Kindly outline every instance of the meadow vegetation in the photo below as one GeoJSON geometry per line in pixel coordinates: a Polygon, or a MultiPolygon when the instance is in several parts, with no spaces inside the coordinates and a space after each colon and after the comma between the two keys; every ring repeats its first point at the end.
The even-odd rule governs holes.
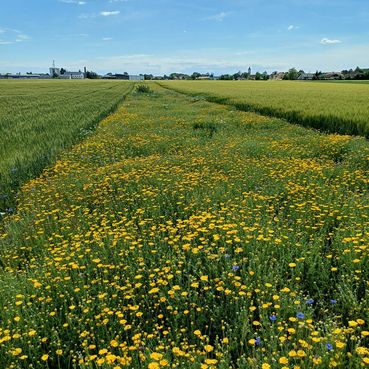
{"type": "Polygon", "coordinates": [[[131,89],[131,83],[91,81],[0,81],[0,211],[12,212],[15,205],[14,195],[20,184],[37,175],[49,164],[53,161],[62,150],[77,142],[88,134],[92,132],[99,121],[113,111],[131,89]]]}
{"type": "Polygon", "coordinates": [[[363,138],[321,133],[282,121],[189,97],[152,85],[153,94],[133,92],[116,112],[103,120],[94,134],[61,155],[56,163],[20,189],[17,213],[6,218],[0,251],[0,357],[2,368],[79,368],[86,369],[161,368],[204,369],[249,368],[256,369],[359,368],[369,363],[368,235],[369,217],[369,143],[363,138]]]}
{"type": "Polygon", "coordinates": [[[324,131],[343,134],[360,135],[369,138],[369,104],[368,100],[369,92],[369,85],[365,83],[349,83],[345,81],[340,83],[322,82],[287,81],[166,81],[160,85],[195,96],[201,96],[210,101],[231,105],[242,111],[252,111],[271,116],[285,119],[292,123],[297,123],[324,131]]]}

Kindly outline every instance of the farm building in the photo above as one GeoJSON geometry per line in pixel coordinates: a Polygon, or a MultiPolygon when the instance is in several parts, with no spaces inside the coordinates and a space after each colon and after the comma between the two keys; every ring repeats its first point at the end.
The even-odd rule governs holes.
{"type": "Polygon", "coordinates": [[[284,77],[286,73],[282,72],[275,72],[277,73],[272,73],[269,78],[271,80],[283,80],[284,77]]]}
{"type": "Polygon", "coordinates": [[[298,80],[313,80],[315,76],[313,73],[305,73],[301,74],[298,78],[298,80]]]}
{"type": "Polygon", "coordinates": [[[129,75],[129,80],[136,80],[140,81],[144,80],[144,75],[140,75],[142,74],[138,75],[129,75]]]}
{"type": "Polygon", "coordinates": [[[85,78],[85,74],[82,72],[81,71],[77,72],[70,72],[68,71],[58,77],[61,79],[83,79],[85,78]]]}
{"type": "Polygon", "coordinates": [[[23,74],[18,73],[16,74],[5,74],[1,75],[0,73],[0,79],[47,79],[51,77],[47,74],[31,74],[33,73],[23,74]]]}
{"type": "Polygon", "coordinates": [[[115,74],[109,73],[103,76],[102,78],[105,79],[110,79],[129,80],[137,80],[139,81],[144,80],[144,75],[130,75],[126,72],[122,74],[117,73],[115,74]]]}
{"type": "Polygon", "coordinates": [[[332,80],[336,80],[343,79],[344,76],[343,75],[341,72],[328,72],[324,74],[323,74],[321,78],[322,79],[332,80]]]}

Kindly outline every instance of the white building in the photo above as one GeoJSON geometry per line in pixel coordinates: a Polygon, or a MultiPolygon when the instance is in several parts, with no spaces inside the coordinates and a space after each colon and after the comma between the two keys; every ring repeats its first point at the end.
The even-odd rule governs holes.
{"type": "Polygon", "coordinates": [[[55,76],[59,77],[60,75],[60,70],[62,69],[54,67],[51,67],[49,68],[50,74],[51,77],[55,76]]]}
{"type": "Polygon", "coordinates": [[[141,81],[144,80],[144,75],[129,75],[129,80],[141,81]]]}
{"type": "Polygon", "coordinates": [[[79,79],[84,79],[85,77],[84,73],[79,71],[80,72],[72,72],[66,71],[64,74],[60,75],[59,79],[76,79],[81,80],[79,79]]]}

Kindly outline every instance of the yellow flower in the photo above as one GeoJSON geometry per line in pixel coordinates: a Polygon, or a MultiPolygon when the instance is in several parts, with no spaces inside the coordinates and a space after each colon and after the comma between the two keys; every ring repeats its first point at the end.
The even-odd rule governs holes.
{"type": "Polygon", "coordinates": [[[56,350],[56,353],[58,356],[62,355],[63,351],[61,349],[57,349],[59,350],[56,350]]]}
{"type": "Polygon", "coordinates": [[[160,367],[159,363],[155,362],[152,362],[148,364],[148,369],[160,369],[160,367]]]}
{"type": "Polygon", "coordinates": [[[340,349],[345,347],[345,343],[340,341],[336,341],[336,346],[339,350],[340,349]]]}
{"type": "Polygon", "coordinates": [[[15,356],[17,356],[21,354],[22,353],[22,349],[20,348],[16,348],[12,351],[12,355],[15,356]]]}
{"type": "Polygon", "coordinates": [[[219,360],[213,359],[206,359],[205,362],[206,364],[211,365],[215,365],[218,361],[219,360]]]}
{"type": "Polygon", "coordinates": [[[163,358],[163,355],[159,353],[153,352],[155,353],[151,353],[150,355],[150,358],[154,360],[159,361],[163,358]]]}
{"type": "Polygon", "coordinates": [[[282,357],[279,359],[279,363],[282,364],[288,364],[289,361],[287,357],[282,357]]]}
{"type": "Polygon", "coordinates": [[[266,363],[263,363],[262,365],[262,369],[270,369],[271,368],[270,364],[266,363]]]}
{"type": "Polygon", "coordinates": [[[214,347],[213,349],[213,346],[209,345],[206,345],[204,348],[206,352],[210,352],[213,351],[214,347]]]}
{"type": "Polygon", "coordinates": [[[115,362],[117,358],[116,355],[112,354],[108,354],[106,357],[106,361],[109,365],[110,364],[115,362]]]}
{"type": "Polygon", "coordinates": [[[42,354],[41,360],[43,361],[47,361],[49,357],[49,355],[48,354],[44,354],[43,356],[42,354]]]}

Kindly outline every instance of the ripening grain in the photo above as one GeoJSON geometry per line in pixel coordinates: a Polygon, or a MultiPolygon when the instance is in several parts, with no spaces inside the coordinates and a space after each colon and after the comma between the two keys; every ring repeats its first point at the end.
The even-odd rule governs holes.
{"type": "Polygon", "coordinates": [[[325,131],[346,134],[369,136],[369,85],[364,83],[331,83],[287,81],[166,81],[161,83],[165,87],[194,95],[202,95],[210,101],[219,102],[235,106],[240,110],[251,111],[286,119],[292,123],[297,123],[325,131]]]}
{"type": "Polygon", "coordinates": [[[11,210],[14,206],[12,193],[26,180],[40,174],[44,167],[53,161],[63,149],[78,141],[93,130],[96,124],[105,116],[110,113],[129,91],[132,85],[128,83],[116,82],[118,83],[95,81],[2,81],[0,83],[0,210],[11,210]]]}

